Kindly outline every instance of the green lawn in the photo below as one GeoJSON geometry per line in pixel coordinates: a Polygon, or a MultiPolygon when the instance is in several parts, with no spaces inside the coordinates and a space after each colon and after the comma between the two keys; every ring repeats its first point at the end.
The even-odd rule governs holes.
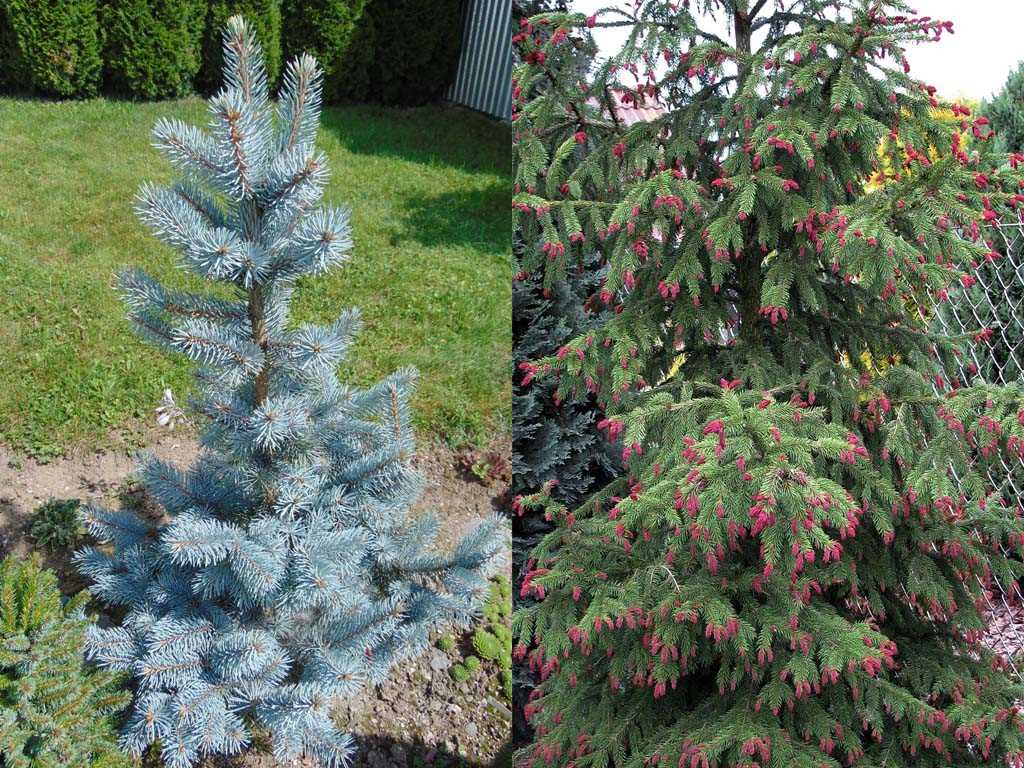
{"type": "MultiPolygon", "coordinates": [[[[205,124],[205,103],[196,98],[156,104],[99,100],[60,103],[0,98],[0,441],[37,456],[54,455],[76,446],[105,447],[136,439],[157,405],[164,386],[183,394],[189,387],[188,365],[148,346],[132,334],[112,285],[112,275],[127,265],[139,265],[175,285],[191,284],[176,266],[173,253],[152,238],[131,212],[133,195],[142,181],[172,179],[170,168],[149,144],[149,130],[158,116],[173,115],[205,124]]],[[[296,320],[331,321],[342,307],[360,306],[367,326],[341,374],[345,379],[366,384],[402,365],[415,365],[422,375],[414,403],[421,437],[439,437],[451,443],[481,442],[494,431],[507,431],[510,411],[511,259],[508,215],[510,130],[462,110],[435,107],[411,110],[353,107],[326,110],[319,143],[331,159],[332,178],[324,202],[351,205],[356,246],[350,263],[325,277],[299,285],[296,320]]]]}

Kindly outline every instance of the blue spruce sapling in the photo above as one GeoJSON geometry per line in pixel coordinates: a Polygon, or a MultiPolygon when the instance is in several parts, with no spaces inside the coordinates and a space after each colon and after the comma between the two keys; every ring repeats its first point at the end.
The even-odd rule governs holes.
{"type": "Polygon", "coordinates": [[[208,755],[237,753],[247,746],[253,726],[270,731],[277,759],[303,758],[320,766],[343,766],[352,752],[352,740],[331,721],[332,704],[383,678],[394,664],[422,650],[435,626],[469,621],[487,591],[487,577],[500,559],[506,532],[498,519],[484,520],[445,555],[434,547],[437,523],[431,515],[409,516],[423,484],[409,464],[414,448],[407,401],[415,372],[402,370],[366,390],[339,383],[335,372],[360,326],[359,314],[349,309],[328,327],[288,325],[289,305],[296,279],[321,273],[347,259],[352,244],[347,210],[316,207],[327,178],[325,157],[316,150],[321,76],[315,60],[305,55],[288,65],[277,107],[270,102],[261,50],[243,19],[233,17],[224,35],[225,86],[209,103],[209,131],[162,119],[155,127],[155,144],[186,177],[170,187],[144,186],[136,207],[143,222],[179,253],[185,268],[231,288],[231,298],[174,292],[137,270],[120,276],[133,320],[148,339],[198,362],[196,410],[207,419],[200,456],[187,472],[151,458],[140,469],[146,486],[168,515],[156,528],[132,512],[86,508],[82,519],[101,545],[78,553],[79,568],[95,582],[95,594],[124,612],[119,626],[91,631],[86,652],[103,667],[134,672],[138,690],[122,744],[135,755],[158,741],[168,767],[187,768],[208,755]]]}

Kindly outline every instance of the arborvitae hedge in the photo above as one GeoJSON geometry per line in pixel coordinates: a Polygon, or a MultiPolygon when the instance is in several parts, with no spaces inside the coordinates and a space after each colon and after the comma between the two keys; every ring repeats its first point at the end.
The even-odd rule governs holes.
{"type": "Polygon", "coordinates": [[[367,0],[285,0],[282,7],[282,46],[285,59],[292,59],[305,52],[312,54],[320,62],[324,71],[325,85],[325,98],[329,101],[334,101],[336,97],[332,86],[345,78],[333,77],[347,56],[348,52],[360,26],[365,23],[363,17],[367,0]]]}
{"type": "Polygon", "coordinates": [[[1001,91],[992,100],[982,104],[981,111],[991,122],[992,127],[996,133],[994,139],[1002,150],[1010,152],[1018,152],[1024,145],[1024,62],[1020,62],[1015,70],[1010,73],[1001,91]]]}
{"type": "Polygon", "coordinates": [[[373,60],[377,39],[377,33],[373,18],[368,8],[364,8],[363,16],[355,29],[346,51],[338,61],[331,76],[325,81],[325,91],[330,102],[360,102],[375,98],[372,87],[374,72],[373,60]]]}
{"type": "Polygon", "coordinates": [[[372,58],[372,91],[368,97],[389,104],[408,106],[421,105],[438,99],[452,80],[457,66],[461,43],[462,17],[460,0],[410,0],[400,3],[384,0],[370,0],[367,10],[372,20],[376,38],[372,58]]]}
{"type": "Polygon", "coordinates": [[[101,46],[96,0],[0,0],[0,62],[3,66],[0,81],[6,88],[61,97],[84,97],[94,95],[99,87],[102,67],[101,46]]]}
{"type": "Polygon", "coordinates": [[[307,50],[323,62],[325,101],[374,101],[411,107],[439,99],[453,78],[460,53],[463,0],[283,0],[203,0],[0,0],[0,89],[9,92],[32,92],[61,97],[79,98],[96,95],[102,87],[114,93],[141,99],[173,98],[195,90],[208,94],[217,89],[221,60],[219,31],[231,14],[242,14],[254,28],[265,52],[268,78],[272,86],[279,76],[283,50],[294,56],[307,50]]]}
{"type": "Polygon", "coordinates": [[[211,93],[219,89],[222,68],[221,33],[228,18],[234,15],[242,15],[254,30],[264,53],[268,82],[272,88],[276,84],[280,73],[282,56],[281,43],[281,0],[210,0],[202,46],[202,64],[196,82],[197,89],[204,93],[211,93]]]}
{"type": "Polygon", "coordinates": [[[9,21],[5,2],[0,4],[0,86],[5,92],[16,91],[27,88],[27,84],[18,86],[21,79],[18,71],[21,67],[21,59],[17,44],[17,38],[9,21]]]}
{"type": "Polygon", "coordinates": [[[100,13],[105,36],[104,57],[107,86],[116,92],[144,99],[172,98],[189,93],[201,64],[201,49],[207,11],[207,0],[105,0],[100,13]]]}
{"type": "Polygon", "coordinates": [[[0,564],[0,765],[9,768],[127,768],[129,762],[119,749],[111,716],[125,706],[130,698],[113,673],[82,667],[82,645],[89,622],[81,612],[89,596],[84,591],[63,604],[54,573],[40,568],[38,560],[20,561],[10,556],[0,564]]]}

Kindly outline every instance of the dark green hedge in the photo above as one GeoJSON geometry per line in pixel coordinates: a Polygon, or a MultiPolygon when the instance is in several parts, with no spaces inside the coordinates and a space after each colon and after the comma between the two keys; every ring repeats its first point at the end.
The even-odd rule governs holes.
{"type": "Polygon", "coordinates": [[[372,100],[371,79],[373,75],[372,64],[376,42],[376,32],[373,19],[368,10],[364,8],[364,13],[353,34],[348,47],[333,66],[330,74],[325,79],[324,96],[330,103],[349,102],[363,102],[372,100]]]}
{"type": "Polygon", "coordinates": [[[462,0],[284,0],[284,49],[287,58],[303,51],[315,53],[325,71],[325,98],[328,102],[349,101],[372,101],[395,105],[413,106],[433,101],[441,96],[454,76],[460,50],[462,25],[462,0]]]}
{"type": "Polygon", "coordinates": [[[282,11],[282,43],[284,60],[289,61],[306,51],[317,58],[324,70],[325,80],[325,101],[336,101],[339,96],[337,92],[338,80],[335,76],[351,49],[354,39],[360,36],[360,29],[369,22],[363,17],[367,0],[284,0],[282,11]]]}
{"type": "Polygon", "coordinates": [[[113,92],[137,98],[154,99],[177,97],[190,92],[201,63],[201,48],[206,21],[207,0],[104,0],[100,15],[105,37],[104,55],[106,83],[113,92]]]}
{"type": "Polygon", "coordinates": [[[254,29],[257,37],[263,48],[271,91],[275,88],[281,67],[281,13],[280,0],[211,0],[209,4],[202,49],[202,64],[195,85],[202,93],[213,93],[221,87],[222,48],[222,34],[227,18],[240,13],[254,29]]]}
{"type": "Polygon", "coordinates": [[[433,101],[441,97],[454,76],[460,51],[462,26],[462,0],[405,0],[399,3],[388,0],[370,0],[368,10],[375,31],[375,42],[369,64],[373,92],[367,94],[367,99],[395,105],[414,106],[433,101]]]}
{"type": "Polygon", "coordinates": [[[95,96],[103,83],[108,91],[133,98],[155,99],[179,96],[196,89],[207,94],[220,88],[222,29],[228,17],[239,12],[251,23],[264,49],[271,88],[279,81],[283,53],[290,58],[306,50],[316,56],[325,70],[325,101],[372,101],[413,107],[440,98],[455,73],[461,42],[463,0],[121,0],[0,0],[0,89],[68,97],[95,96]]]}
{"type": "Polygon", "coordinates": [[[33,92],[60,97],[84,97],[96,94],[100,84],[102,70],[101,45],[96,0],[0,0],[0,63],[4,68],[0,76],[5,87],[12,90],[33,92]]]}

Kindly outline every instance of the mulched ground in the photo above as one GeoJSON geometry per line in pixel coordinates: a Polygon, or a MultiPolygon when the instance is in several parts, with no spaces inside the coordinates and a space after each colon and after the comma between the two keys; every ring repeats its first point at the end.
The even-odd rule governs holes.
{"type": "MultiPolygon", "coordinates": [[[[461,650],[469,645],[466,637],[448,654],[434,647],[414,661],[396,668],[386,682],[339,706],[338,721],[360,742],[360,753],[354,765],[358,768],[444,768],[511,764],[503,752],[510,738],[511,714],[496,665],[486,661],[468,680],[456,684],[448,669],[460,659],[461,650]]],[[[130,479],[134,464],[132,457],[118,452],[86,453],[41,464],[0,447],[0,554],[26,555],[33,548],[28,532],[31,513],[50,498],[73,499],[116,506],[121,497],[138,504],[141,491],[130,479]]],[[[415,462],[428,483],[417,510],[432,510],[442,522],[441,543],[449,546],[463,529],[482,516],[502,511],[508,500],[508,476],[504,469],[511,446],[507,437],[497,439],[487,451],[460,455],[437,443],[422,448],[415,462]]],[[[185,466],[196,456],[197,446],[194,436],[188,432],[153,433],[146,449],[165,459],[185,466]]],[[[44,553],[46,565],[56,570],[67,593],[85,587],[70,562],[71,552],[44,553]]],[[[285,768],[256,750],[229,764],[240,768],[285,768]]]]}

